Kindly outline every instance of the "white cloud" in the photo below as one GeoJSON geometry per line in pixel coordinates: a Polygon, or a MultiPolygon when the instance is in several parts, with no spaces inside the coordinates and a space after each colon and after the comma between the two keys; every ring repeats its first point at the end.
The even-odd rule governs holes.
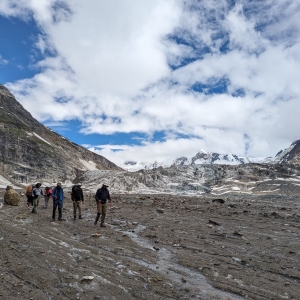
{"type": "Polygon", "coordinates": [[[0,66],[1,64],[4,65],[8,63],[8,60],[4,59],[1,55],[0,53],[0,66]]]}
{"type": "Polygon", "coordinates": [[[83,122],[82,132],[107,134],[141,132],[151,135],[156,131],[166,131],[165,142],[146,142],[141,146],[125,147],[122,152],[114,152],[105,147],[100,153],[115,161],[130,160],[130,156],[145,159],[151,157],[162,158],[194,154],[201,148],[210,151],[228,152],[253,156],[273,155],[299,136],[300,119],[295,115],[299,108],[300,87],[298,83],[300,70],[300,4],[295,1],[251,1],[241,0],[234,6],[225,0],[203,1],[194,0],[184,1],[135,0],[113,1],[80,0],[60,1],[33,0],[29,1],[3,0],[0,5],[0,13],[6,16],[19,16],[26,19],[32,14],[43,34],[37,37],[36,46],[44,54],[50,51],[56,56],[45,58],[36,65],[37,73],[34,77],[7,84],[18,100],[39,120],[65,121],[77,118],[83,122]],[[208,90],[221,80],[226,81],[228,90],[221,94],[197,93],[190,88],[197,83],[208,90]],[[179,67],[188,60],[195,60],[173,71],[168,64],[179,67]],[[193,136],[189,139],[174,139],[177,135],[193,136]],[[231,96],[237,91],[242,91],[240,96],[231,96]],[[38,111],[43,106],[43,115],[38,111]],[[167,38],[173,35],[173,41],[167,38]]]}

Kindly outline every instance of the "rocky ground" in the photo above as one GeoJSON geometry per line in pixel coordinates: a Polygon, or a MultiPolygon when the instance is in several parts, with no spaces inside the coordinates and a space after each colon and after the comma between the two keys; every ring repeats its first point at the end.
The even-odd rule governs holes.
{"type": "MultiPolygon", "coordinates": [[[[291,299],[300,299],[300,242],[299,238],[300,218],[300,200],[298,196],[260,195],[242,195],[226,194],[226,198],[213,196],[185,197],[166,195],[113,195],[113,207],[108,213],[106,229],[93,224],[96,212],[93,197],[86,197],[83,220],[73,220],[71,201],[67,197],[63,211],[64,221],[51,222],[51,208],[43,209],[41,204],[36,215],[30,212],[23,197],[19,206],[0,205],[0,298],[5,300],[16,299],[108,299],[291,299]]],[[[0,195],[3,199],[3,189],[0,195]]]]}

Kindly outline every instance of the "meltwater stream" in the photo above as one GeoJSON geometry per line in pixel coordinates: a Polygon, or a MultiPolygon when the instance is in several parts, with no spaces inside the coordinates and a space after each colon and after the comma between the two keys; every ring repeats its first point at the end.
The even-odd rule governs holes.
{"type": "MultiPolygon", "coordinates": [[[[138,259],[132,258],[132,260],[138,264],[145,266],[149,269],[159,272],[165,276],[168,277],[172,284],[183,284],[183,277],[184,279],[184,287],[189,290],[191,294],[199,296],[200,299],[206,298],[207,299],[225,299],[240,300],[245,298],[229,293],[223,291],[215,288],[208,283],[205,276],[188,268],[182,266],[178,264],[172,260],[172,253],[165,248],[161,248],[157,253],[157,264],[150,264],[138,259]]],[[[152,244],[146,239],[139,236],[138,234],[146,228],[146,226],[138,225],[133,232],[122,232],[125,234],[141,247],[155,251],[152,244]]]]}

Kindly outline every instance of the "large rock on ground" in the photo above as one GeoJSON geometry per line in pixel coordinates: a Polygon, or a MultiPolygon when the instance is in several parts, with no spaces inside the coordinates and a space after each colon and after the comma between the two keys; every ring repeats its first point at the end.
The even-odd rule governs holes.
{"type": "Polygon", "coordinates": [[[4,195],[4,202],[7,204],[11,205],[16,206],[20,205],[20,195],[14,190],[13,190],[12,186],[7,186],[6,191],[4,195]]]}

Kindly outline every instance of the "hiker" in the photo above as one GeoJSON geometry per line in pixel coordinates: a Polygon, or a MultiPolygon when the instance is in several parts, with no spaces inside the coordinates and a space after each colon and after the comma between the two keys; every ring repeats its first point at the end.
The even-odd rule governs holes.
{"type": "Polygon", "coordinates": [[[47,186],[46,187],[44,190],[44,194],[45,204],[44,208],[47,209],[48,207],[48,203],[51,196],[52,198],[51,194],[52,192],[52,188],[47,186]]]}
{"type": "Polygon", "coordinates": [[[106,203],[108,199],[111,203],[111,200],[110,195],[108,189],[107,190],[108,185],[104,184],[103,183],[102,187],[97,190],[95,197],[97,204],[97,214],[96,218],[94,222],[94,225],[96,225],[99,219],[99,218],[101,214],[101,222],[100,226],[102,227],[106,227],[105,223],[104,222],[106,214],[107,209],[107,205],[106,203]]]}
{"type": "Polygon", "coordinates": [[[52,192],[53,202],[53,207],[52,220],[55,221],[55,216],[56,210],[58,207],[58,220],[61,221],[62,219],[62,211],[64,196],[64,192],[61,183],[57,183],[57,186],[53,188],[52,192]]]}
{"type": "Polygon", "coordinates": [[[40,198],[45,195],[43,193],[43,192],[41,188],[41,183],[37,183],[34,187],[32,191],[33,201],[33,206],[32,213],[37,213],[37,207],[39,203],[40,198]]]}
{"type": "Polygon", "coordinates": [[[77,184],[72,187],[71,198],[73,202],[73,211],[74,221],[76,218],[76,211],[78,207],[79,216],[79,219],[83,219],[82,216],[82,205],[84,202],[84,200],[83,191],[81,187],[83,185],[80,183],[77,184]]]}
{"type": "Polygon", "coordinates": [[[32,191],[34,187],[34,185],[30,185],[28,186],[27,186],[25,190],[25,194],[27,198],[27,206],[30,210],[30,206],[33,206],[33,200],[32,191]]]}

